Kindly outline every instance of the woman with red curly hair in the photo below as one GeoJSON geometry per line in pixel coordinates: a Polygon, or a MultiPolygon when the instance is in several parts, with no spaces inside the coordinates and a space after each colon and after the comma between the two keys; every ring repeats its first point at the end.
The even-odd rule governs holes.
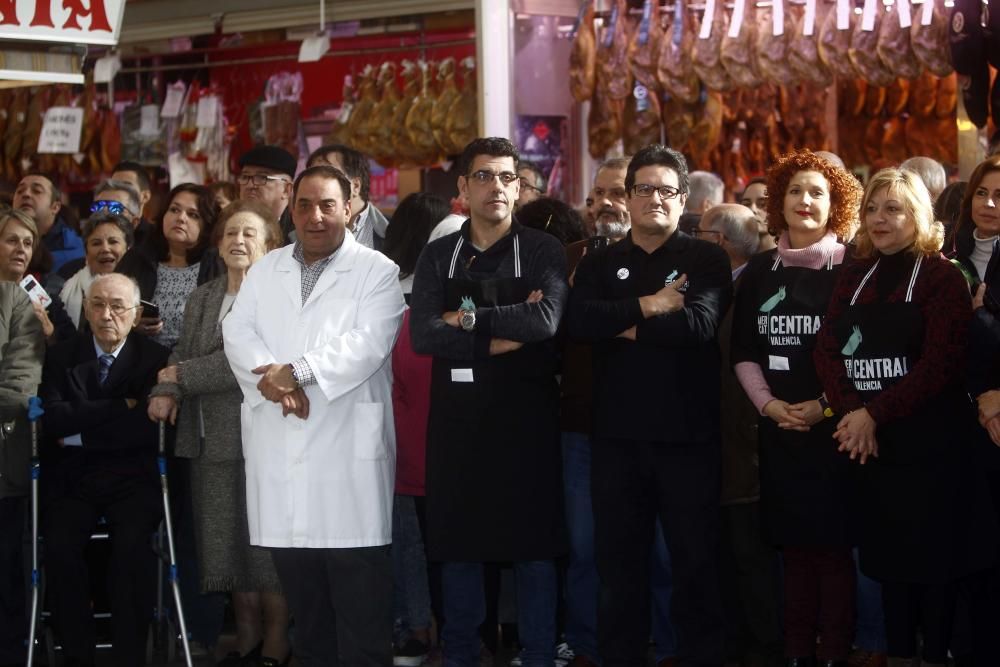
{"type": "Polygon", "coordinates": [[[816,664],[838,667],[847,658],[853,637],[855,573],[848,527],[848,462],[838,455],[833,435],[835,428],[812,358],[816,338],[846,252],[839,239],[848,237],[856,217],[862,189],[852,174],[807,150],[781,157],[767,173],[768,224],[779,237],[777,248],[752,257],[738,287],[734,313],[732,356],[738,378],[760,413],[759,440],[762,526],[765,538],[783,551],[785,648],[789,667],[816,664]]]}
{"type": "Polygon", "coordinates": [[[972,462],[975,409],[964,387],[972,298],[961,272],[940,255],[944,234],[942,225],[935,221],[929,192],[919,177],[909,171],[892,168],[875,173],[865,191],[862,206],[863,225],[856,238],[857,260],[841,273],[817,341],[814,361],[836,421],[835,444],[855,463],[858,540],[861,571],[882,583],[882,596],[890,667],[909,665],[916,652],[918,630],[922,638],[922,665],[942,665],[947,663],[958,579],[988,568],[995,552],[995,528],[986,489],[972,462]]]}

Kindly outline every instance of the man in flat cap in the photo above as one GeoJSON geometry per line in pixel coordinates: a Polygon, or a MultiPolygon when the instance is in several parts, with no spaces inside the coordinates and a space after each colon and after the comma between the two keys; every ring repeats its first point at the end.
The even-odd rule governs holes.
{"type": "Polygon", "coordinates": [[[287,242],[293,229],[290,214],[287,210],[292,190],[292,185],[298,161],[289,153],[280,147],[268,145],[258,145],[243,154],[239,159],[240,173],[237,179],[240,191],[240,199],[259,201],[272,210],[275,218],[278,222],[287,242]]]}

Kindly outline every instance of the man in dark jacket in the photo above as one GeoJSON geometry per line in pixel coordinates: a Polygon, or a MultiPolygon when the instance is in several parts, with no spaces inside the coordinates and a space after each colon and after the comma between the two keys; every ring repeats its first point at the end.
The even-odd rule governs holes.
{"type": "Polygon", "coordinates": [[[672,559],[674,582],[672,609],[680,665],[722,665],[723,634],[717,565],[720,485],[719,384],[720,371],[716,332],[732,294],[730,264],[726,253],[717,245],[691,238],[677,229],[688,191],[688,168],[680,152],[655,144],[638,151],[628,166],[625,183],[632,226],[629,235],[618,243],[586,255],[578,266],[569,311],[569,334],[594,343],[594,395],[592,475],[596,554],[601,590],[598,611],[598,648],[605,667],[643,664],[649,633],[649,551],[658,514],[672,559]]]}
{"type": "Polygon", "coordinates": [[[465,147],[459,166],[458,188],[469,199],[470,217],[459,230],[427,245],[416,267],[411,314],[411,339],[416,353],[434,355],[427,448],[427,544],[431,558],[442,562],[445,664],[478,664],[480,645],[478,629],[485,616],[483,563],[513,561],[517,583],[519,630],[524,667],[551,667],[555,656],[556,577],[553,559],[566,549],[559,476],[558,388],[555,377],[555,337],[567,295],[565,249],[549,234],[520,226],[511,216],[519,190],[517,149],[506,139],[480,137],[465,147]]]}
{"type": "Polygon", "coordinates": [[[23,665],[25,657],[26,616],[25,609],[25,578],[22,549],[29,487],[30,427],[26,418],[27,399],[35,394],[40,379],[44,347],[42,330],[26,292],[14,282],[0,282],[0,665],[23,665]]]}
{"type": "Polygon", "coordinates": [[[83,550],[101,515],[108,520],[111,537],[111,558],[108,573],[111,596],[113,659],[117,667],[133,667],[144,663],[146,634],[155,597],[155,558],[149,542],[163,514],[156,467],[157,426],[148,419],[146,403],[159,370],[165,366],[170,351],[132,330],[139,307],[139,288],[131,279],[118,273],[98,276],[88,290],[85,312],[91,329],[49,349],[43,372],[42,395],[44,408],[43,477],[43,532],[46,542],[46,564],[48,595],[54,626],[64,649],[65,665],[93,665],[95,641],[88,574],[83,550]]]}

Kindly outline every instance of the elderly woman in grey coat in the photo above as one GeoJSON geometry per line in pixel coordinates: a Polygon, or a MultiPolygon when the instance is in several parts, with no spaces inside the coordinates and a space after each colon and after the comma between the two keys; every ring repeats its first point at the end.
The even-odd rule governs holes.
{"type": "Polygon", "coordinates": [[[29,481],[30,434],[26,417],[27,399],[35,394],[40,380],[44,346],[42,328],[26,292],[16,282],[0,281],[0,664],[16,664],[24,661],[27,630],[22,550],[29,481]]]}
{"type": "Polygon", "coordinates": [[[243,397],[224,354],[221,326],[251,265],[280,243],[282,235],[271,213],[257,202],[236,201],[221,212],[216,229],[219,254],[226,266],[227,274],[195,288],[186,305],[181,336],[171,356],[168,367],[161,371],[149,407],[149,418],[177,423],[176,456],[191,459],[191,480],[202,591],[231,591],[237,626],[237,653],[232,653],[219,664],[275,666],[286,663],[290,652],[287,636],[288,611],[268,550],[249,545],[246,503],[244,462],[242,456],[240,408],[243,397]]]}

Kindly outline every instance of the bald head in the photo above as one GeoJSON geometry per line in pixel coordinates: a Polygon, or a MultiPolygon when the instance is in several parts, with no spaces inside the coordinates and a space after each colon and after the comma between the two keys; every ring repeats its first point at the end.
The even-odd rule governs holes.
{"type": "Polygon", "coordinates": [[[932,202],[936,201],[947,184],[947,176],[944,167],[937,161],[928,157],[919,156],[909,158],[900,164],[900,169],[910,171],[916,174],[923,182],[930,194],[932,202]]]}
{"type": "Polygon", "coordinates": [[[836,166],[845,169],[847,168],[843,160],[836,154],[828,151],[824,151],[815,151],[815,155],[816,155],[836,166]]]}
{"type": "Polygon", "coordinates": [[[748,207],[737,204],[721,204],[709,208],[703,215],[699,224],[700,228],[720,233],[720,243],[729,255],[734,268],[741,265],[757,252],[760,243],[758,226],[759,222],[753,212],[748,207]]]}

